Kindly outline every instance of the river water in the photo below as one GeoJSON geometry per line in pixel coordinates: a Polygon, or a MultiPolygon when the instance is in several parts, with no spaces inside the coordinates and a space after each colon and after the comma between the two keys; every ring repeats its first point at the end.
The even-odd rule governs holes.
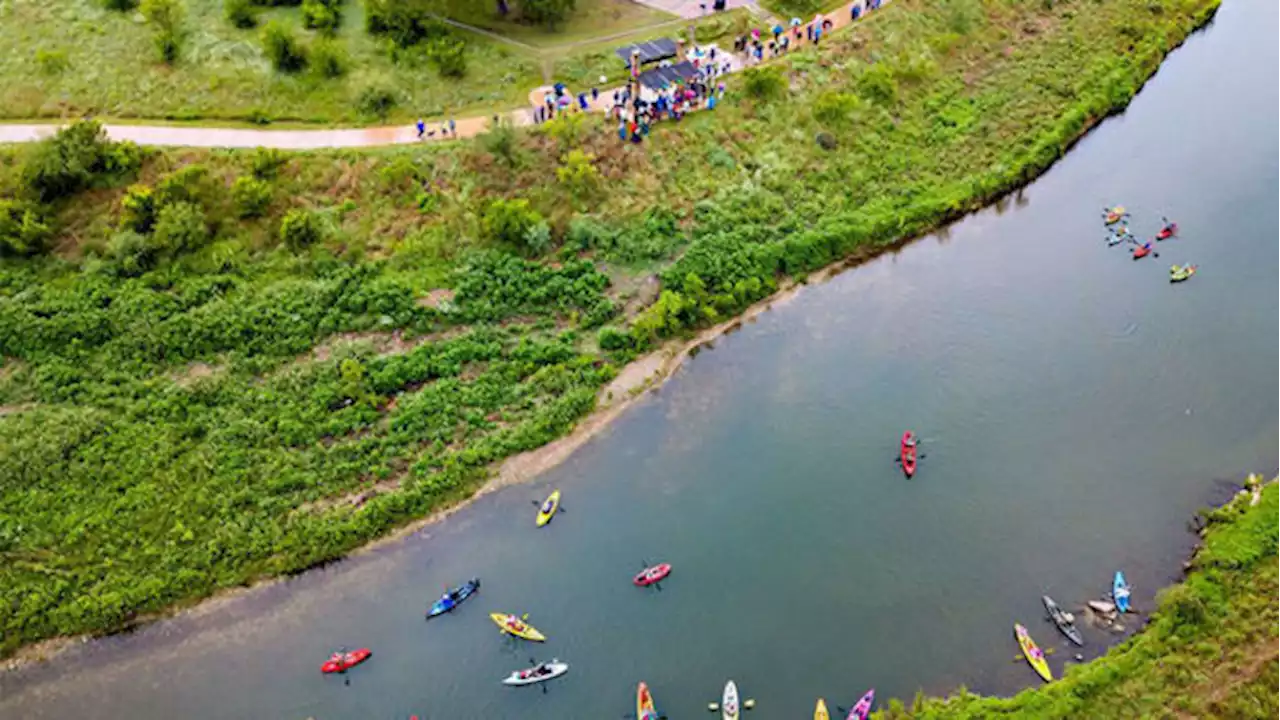
{"type": "MultiPolygon", "coordinates": [[[[1187,519],[1250,471],[1275,472],[1277,453],[1278,96],[1275,0],[1228,0],[1212,26],[1174,54],[1124,115],[1107,122],[1018,198],[801,293],[694,358],[669,382],[563,464],[534,483],[493,493],[412,538],[123,636],[87,643],[44,665],[0,676],[0,717],[9,718],[435,718],[619,718],[632,709],[635,682],[647,680],[666,714],[700,718],[728,677],[756,704],[755,719],[809,717],[816,697],[848,706],[870,685],[883,697],[945,692],[962,683],[982,692],[1009,693],[1037,681],[1017,656],[1010,625],[1021,620],[1046,647],[1064,644],[1042,617],[1039,596],[1047,592],[1067,606],[1100,596],[1119,567],[1135,586],[1135,607],[1151,609],[1156,589],[1173,581],[1190,543],[1187,519]],[[1137,231],[1153,233],[1163,213],[1180,222],[1182,236],[1161,245],[1159,260],[1131,261],[1124,249],[1104,246],[1098,209],[1117,201],[1129,206],[1137,231]],[[546,693],[497,684],[531,657],[565,659],[572,669],[546,693]],[[424,624],[421,611],[443,587],[478,574],[485,583],[478,597],[443,619],[424,624]],[[513,645],[486,618],[490,611],[524,612],[550,639],[544,646],[513,645]],[[331,648],[373,647],[375,657],[343,683],[316,670],[331,648]],[[904,428],[920,433],[926,455],[914,480],[905,481],[892,460],[904,428]],[[546,529],[534,529],[531,501],[561,487],[567,510],[546,529]],[[676,566],[661,592],[633,588],[629,579],[645,560],[676,566]],[[1191,261],[1202,271],[1186,284],[1169,285],[1168,264],[1191,261]]],[[[1087,657],[1103,653],[1109,636],[1087,628],[1087,657]]]]}

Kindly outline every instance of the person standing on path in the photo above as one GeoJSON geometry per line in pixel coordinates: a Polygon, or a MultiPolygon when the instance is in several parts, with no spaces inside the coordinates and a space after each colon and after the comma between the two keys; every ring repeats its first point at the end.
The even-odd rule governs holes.
{"type": "Polygon", "coordinates": [[[423,119],[419,118],[416,123],[417,139],[422,140],[425,132],[425,123],[423,119]]]}
{"type": "Polygon", "coordinates": [[[448,122],[449,128],[449,132],[450,136],[456,139],[457,137],[456,126],[456,122],[454,118],[450,118],[448,122]]]}

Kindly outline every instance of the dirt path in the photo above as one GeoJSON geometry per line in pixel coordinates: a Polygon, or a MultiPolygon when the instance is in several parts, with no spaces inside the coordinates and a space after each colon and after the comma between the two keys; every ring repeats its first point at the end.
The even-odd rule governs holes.
{"type": "MultiPolygon", "coordinates": [[[[483,133],[498,119],[506,119],[518,127],[533,124],[531,106],[491,115],[456,118],[456,135],[446,134],[440,120],[427,124],[428,135],[420,139],[412,125],[316,130],[301,129],[209,128],[200,127],[104,124],[108,137],[117,141],[129,140],[140,145],[237,148],[266,147],[297,150],[328,148],[370,147],[428,142],[470,137],[483,133]]],[[[41,124],[0,124],[0,143],[26,143],[39,141],[53,135],[64,123],[41,124]]],[[[851,7],[856,4],[865,8],[865,0],[857,0],[823,16],[832,22],[832,32],[851,24],[851,7]]],[[[615,88],[602,89],[599,100],[590,104],[592,111],[604,112],[615,88]]],[[[798,40],[793,37],[792,52],[811,44],[802,32],[798,40]]],[[[760,32],[765,40],[771,34],[765,26],[760,32]]],[[[531,97],[541,97],[543,88],[531,92],[531,97]]],[[[740,69],[744,63],[736,62],[733,70],[740,69]]],[[[530,47],[516,41],[511,42],[522,47],[530,47]]],[[[466,26],[470,30],[488,33],[466,26]]],[[[589,40],[598,43],[600,37],[589,40]]]]}

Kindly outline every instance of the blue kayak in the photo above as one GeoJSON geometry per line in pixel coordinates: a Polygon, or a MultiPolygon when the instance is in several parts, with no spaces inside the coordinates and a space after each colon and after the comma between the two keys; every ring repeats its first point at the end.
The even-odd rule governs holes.
{"type": "Polygon", "coordinates": [[[1121,571],[1115,573],[1113,584],[1113,595],[1117,610],[1122,613],[1129,611],[1130,605],[1130,589],[1121,571]]]}
{"type": "Polygon", "coordinates": [[[435,617],[451,611],[467,599],[479,589],[480,585],[478,578],[474,578],[468,582],[452,590],[434,603],[426,614],[427,618],[435,617]]]}

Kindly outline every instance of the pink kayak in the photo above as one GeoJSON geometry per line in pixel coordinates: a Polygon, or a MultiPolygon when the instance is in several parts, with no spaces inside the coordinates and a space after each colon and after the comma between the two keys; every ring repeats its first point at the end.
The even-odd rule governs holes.
{"type": "Polygon", "coordinates": [[[635,585],[643,587],[651,585],[660,581],[667,577],[671,571],[672,567],[669,563],[663,563],[655,566],[647,568],[636,575],[632,580],[635,585]]]}
{"type": "Polygon", "coordinates": [[[875,692],[873,687],[866,693],[850,711],[846,720],[867,720],[874,701],[875,692]]]}

